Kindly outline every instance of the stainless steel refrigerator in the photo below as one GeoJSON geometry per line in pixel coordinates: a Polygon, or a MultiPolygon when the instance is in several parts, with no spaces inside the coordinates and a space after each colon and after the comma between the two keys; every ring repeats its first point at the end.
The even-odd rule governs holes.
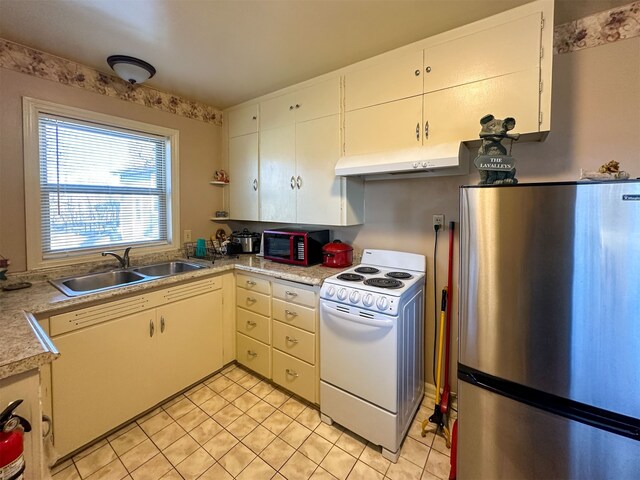
{"type": "Polygon", "coordinates": [[[460,195],[461,216],[458,393],[459,397],[458,452],[458,479],[640,479],[640,181],[616,182],[578,182],[461,187],[460,195]]]}

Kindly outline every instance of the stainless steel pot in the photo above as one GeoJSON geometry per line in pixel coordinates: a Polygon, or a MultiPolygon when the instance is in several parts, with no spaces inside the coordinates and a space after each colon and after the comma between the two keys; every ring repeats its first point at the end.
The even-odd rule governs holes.
{"type": "Polygon", "coordinates": [[[242,253],[258,253],[260,248],[261,233],[251,232],[246,228],[239,232],[237,231],[232,233],[232,241],[240,244],[242,248],[242,253]]]}

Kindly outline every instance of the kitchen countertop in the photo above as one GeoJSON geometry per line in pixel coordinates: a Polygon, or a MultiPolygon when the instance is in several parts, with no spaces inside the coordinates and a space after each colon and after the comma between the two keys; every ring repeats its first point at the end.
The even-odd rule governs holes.
{"type": "MultiPolygon", "coordinates": [[[[74,307],[80,308],[84,306],[126,295],[166,286],[174,283],[213,275],[232,270],[238,270],[266,275],[281,279],[318,286],[327,278],[342,270],[320,266],[302,267],[277,263],[252,255],[241,255],[237,258],[217,259],[214,264],[207,262],[207,268],[168,277],[160,278],[139,284],[127,286],[98,293],[75,297],[68,297],[51,285],[44,276],[37,276],[28,280],[32,282],[32,287],[8,292],[0,290],[0,380],[42,366],[54,360],[59,354],[47,336],[40,327],[35,316],[43,316],[74,307]]],[[[86,272],[77,271],[78,275],[86,272]]],[[[195,260],[198,264],[204,262],[195,260]]],[[[69,275],[59,275],[55,278],[69,275]]]]}

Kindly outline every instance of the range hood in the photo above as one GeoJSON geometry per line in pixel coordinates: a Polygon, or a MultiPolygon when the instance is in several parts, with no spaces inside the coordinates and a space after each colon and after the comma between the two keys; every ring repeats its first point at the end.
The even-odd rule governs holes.
{"type": "Polygon", "coordinates": [[[469,170],[469,150],[463,142],[453,142],[429,146],[366,154],[342,156],[336,164],[335,171],[336,176],[364,176],[368,179],[398,178],[402,176],[426,176],[467,175],[469,170]]]}

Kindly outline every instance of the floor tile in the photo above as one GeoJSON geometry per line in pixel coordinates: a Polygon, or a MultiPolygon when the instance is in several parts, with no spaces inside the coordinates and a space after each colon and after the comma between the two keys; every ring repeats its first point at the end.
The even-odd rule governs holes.
{"type": "Polygon", "coordinates": [[[392,480],[420,480],[423,469],[410,462],[402,457],[400,457],[396,463],[391,463],[389,468],[386,473],[386,476],[392,480]]]}
{"type": "Polygon", "coordinates": [[[145,420],[139,421],[138,422],[143,431],[149,436],[151,436],[164,428],[174,421],[172,417],[166,412],[162,410],[155,415],[145,420]]]}
{"type": "Polygon", "coordinates": [[[408,434],[408,436],[421,443],[430,447],[433,443],[434,439],[434,433],[428,430],[424,438],[421,434],[422,432],[421,422],[414,420],[411,425],[408,434]]]}
{"type": "Polygon", "coordinates": [[[311,406],[307,406],[296,418],[297,421],[305,426],[311,430],[313,430],[321,423],[319,411],[318,412],[317,408],[311,406]]]}
{"type": "Polygon", "coordinates": [[[425,470],[441,478],[448,478],[450,470],[450,458],[441,453],[437,451],[432,449],[429,454],[425,468],[425,470]]]}
{"type": "Polygon", "coordinates": [[[156,408],[148,412],[144,415],[135,421],[139,424],[143,423],[149,419],[160,413],[164,411],[161,407],[156,407],[156,408]]]}
{"type": "Polygon", "coordinates": [[[291,397],[279,407],[282,412],[295,419],[301,412],[305,410],[306,406],[307,405],[292,397],[291,397]]]}
{"type": "Polygon", "coordinates": [[[299,452],[295,452],[280,470],[280,473],[289,480],[307,480],[311,476],[318,466],[317,464],[299,452]]]}
{"type": "Polygon", "coordinates": [[[276,409],[271,405],[261,400],[249,409],[246,413],[257,421],[262,422],[273,413],[276,409]]]}
{"type": "Polygon", "coordinates": [[[209,418],[209,416],[204,411],[197,407],[192,410],[183,416],[177,419],[177,423],[183,428],[187,431],[191,431],[193,429],[209,418]]]}
{"type": "Polygon", "coordinates": [[[240,368],[235,369],[223,374],[226,376],[226,377],[235,382],[236,382],[245,376],[249,374],[248,373],[247,371],[240,368]]]}
{"type": "Polygon", "coordinates": [[[166,448],[162,452],[173,465],[176,466],[192,453],[200,447],[198,443],[191,437],[189,435],[185,435],[175,442],[166,448]]]}
{"type": "Polygon", "coordinates": [[[251,374],[248,374],[236,382],[241,386],[246,389],[250,389],[260,382],[260,378],[257,377],[251,374]]]}
{"type": "Polygon", "coordinates": [[[233,435],[240,440],[250,433],[258,424],[254,419],[249,416],[245,414],[239,417],[229,425],[227,426],[227,430],[233,435]]]}
{"type": "Polygon", "coordinates": [[[72,459],[68,459],[63,462],[59,462],[55,464],[56,465],[50,468],[50,473],[53,475],[67,468],[71,465],[73,465],[73,461],[72,459]]]}
{"type": "Polygon", "coordinates": [[[160,451],[149,438],[132,449],[128,451],[120,457],[121,460],[129,472],[132,472],[159,453],[160,451]]]}
{"type": "Polygon", "coordinates": [[[226,400],[218,395],[216,394],[199,406],[199,407],[209,415],[212,416],[225,407],[229,404],[226,400]]]}
{"type": "Polygon", "coordinates": [[[243,444],[239,443],[223,456],[219,461],[220,465],[234,477],[238,475],[243,469],[247,467],[256,456],[250,449],[243,444]]]}
{"type": "Polygon", "coordinates": [[[446,446],[446,442],[445,438],[441,435],[439,434],[435,436],[432,446],[432,448],[443,454],[447,456],[450,456],[450,452],[451,452],[450,448],[446,446]]]}
{"type": "Polygon", "coordinates": [[[334,445],[332,443],[313,432],[304,442],[300,447],[299,451],[316,463],[320,464],[324,458],[334,445]]]}
{"type": "Polygon", "coordinates": [[[180,463],[176,465],[176,469],[185,480],[192,480],[197,478],[201,475],[215,463],[215,461],[203,448],[199,448],[180,463]]]}
{"type": "Polygon", "coordinates": [[[236,478],[239,480],[270,480],[277,472],[263,460],[259,457],[255,457],[252,461],[236,478]]]}
{"type": "Polygon", "coordinates": [[[309,436],[313,432],[296,421],[292,421],[278,436],[285,441],[294,448],[298,448],[309,436]]]}
{"type": "Polygon", "coordinates": [[[366,445],[367,441],[363,438],[356,434],[350,431],[345,430],[340,437],[336,442],[336,445],[348,453],[356,458],[358,458],[364,449],[366,445]]]}
{"type": "Polygon", "coordinates": [[[74,464],[70,464],[65,468],[60,470],[53,476],[53,480],[80,480],[81,478],[74,464]]]}
{"type": "Polygon", "coordinates": [[[127,431],[127,432],[111,440],[110,443],[117,455],[121,455],[141,443],[148,438],[142,429],[137,424],[132,428],[127,431]]]}
{"type": "Polygon", "coordinates": [[[211,388],[214,392],[219,393],[227,388],[234,383],[226,377],[222,376],[211,382],[207,384],[208,388],[211,388]]]}
{"type": "Polygon", "coordinates": [[[359,459],[379,472],[385,474],[389,467],[391,462],[385,458],[381,454],[381,449],[379,446],[375,446],[371,444],[368,444],[360,455],[359,459]]]}
{"type": "Polygon", "coordinates": [[[262,425],[273,433],[278,435],[294,420],[289,417],[280,411],[276,410],[275,412],[270,415],[267,419],[262,422],[262,425]]]}
{"type": "Polygon", "coordinates": [[[233,405],[244,412],[248,410],[261,400],[261,399],[252,393],[247,391],[247,392],[243,394],[232,402],[233,405]]]}
{"type": "Polygon", "coordinates": [[[132,429],[138,426],[138,424],[134,421],[123,427],[115,432],[111,434],[107,437],[107,441],[111,442],[111,441],[127,432],[132,429]]]}
{"type": "Polygon", "coordinates": [[[349,480],[383,480],[384,475],[361,461],[357,461],[347,478],[349,480]]]}
{"type": "Polygon", "coordinates": [[[164,450],[170,445],[185,435],[186,435],[186,431],[179,425],[175,422],[173,422],[158,432],[151,436],[151,439],[154,443],[160,450],[164,450]]]}
{"type": "Polygon", "coordinates": [[[113,461],[101,468],[96,472],[87,477],[86,476],[87,480],[120,480],[129,475],[129,473],[119,459],[112,460],[113,461]]]}
{"type": "Polygon", "coordinates": [[[321,467],[318,467],[314,472],[310,478],[309,480],[337,480],[336,477],[332,475],[321,467]]]}
{"type": "Polygon", "coordinates": [[[174,404],[169,407],[163,407],[168,414],[175,420],[180,418],[195,408],[197,406],[187,398],[183,397],[180,401],[174,404]]]}
{"type": "Polygon", "coordinates": [[[290,396],[277,389],[275,389],[263,398],[263,400],[277,408],[286,402],[290,397],[290,396]]]}
{"type": "Polygon", "coordinates": [[[319,435],[326,439],[332,443],[335,443],[339,439],[343,432],[343,429],[336,424],[331,425],[321,422],[314,431],[319,435]]]}
{"type": "Polygon", "coordinates": [[[259,424],[255,429],[242,439],[242,443],[249,447],[254,453],[258,454],[272,442],[276,437],[274,434],[259,424]]]}
{"type": "Polygon", "coordinates": [[[293,455],[295,451],[292,447],[282,440],[277,438],[260,453],[260,457],[276,470],[279,470],[289,459],[293,455]]]}
{"type": "Polygon", "coordinates": [[[269,383],[264,381],[260,381],[250,389],[251,392],[260,398],[263,398],[272,392],[275,388],[269,383]]]}
{"type": "Polygon", "coordinates": [[[218,424],[215,420],[209,418],[188,433],[201,445],[203,445],[223,430],[223,427],[218,424]]]}
{"type": "Polygon", "coordinates": [[[85,456],[76,461],[74,460],[78,471],[81,477],[84,478],[97,471],[117,458],[117,456],[115,452],[109,444],[105,442],[105,443],[85,456]]]}
{"type": "Polygon", "coordinates": [[[425,469],[420,480],[448,480],[448,476],[443,478],[439,477],[425,469]]]}
{"type": "Polygon", "coordinates": [[[243,412],[231,404],[229,404],[213,416],[214,420],[220,424],[221,426],[226,427],[238,418],[243,415],[243,412]]]}
{"type": "Polygon", "coordinates": [[[216,463],[203,474],[198,480],[233,480],[233,477],[218,463],[216,463]]]}
{"type": "Polygon", "coordinates": [[[195,405],[200,405],[209,399],[216,394],[212,389],[205,385],[200,385],[198,389],[191,393],[187,394],[187,398],[192,401],[195,405]]]}
{"type": "Polygon", "coordinates": [[[357,459],[343,450],[336,446],[333,446],[332,448],[320,464],[320,466],[339,479],[342,480],[346,479],[351,470],[356,463],[357,459]]]}
{"type": "Polygon", "coordinates": [[[156,480],[162,477],[172,470],[172,466],[162,453],[159,453],[131,473],[131,477],[135,480],[156,480]]]}
{"type": "Polygon", "coordinates": [[[429,454],[430,448],[427,446],[410,437],[406,437],[401,448],[401,457],[405,458],[420,467],[424,468],[429,454]]]}
{"type": "Polygon", "coordinates": [[[219,393],[224,399],[230,402],[234,401],[236,399],[242,395],[247,391],[239,385],[234,383],[219,393]]]}
{"type": "Polygon", "coordinates": [[[218,460],[222,457],[239,442],[235,437],[225,430],[222,431],[202,446],[214,459],[218,460]]]}
{"type": "Polygon", "coordinates": [[[169,471],[169,472],[162,476],[160,480],[183,480],[182,476],[174,469],[173,469],[169,471]]]}

